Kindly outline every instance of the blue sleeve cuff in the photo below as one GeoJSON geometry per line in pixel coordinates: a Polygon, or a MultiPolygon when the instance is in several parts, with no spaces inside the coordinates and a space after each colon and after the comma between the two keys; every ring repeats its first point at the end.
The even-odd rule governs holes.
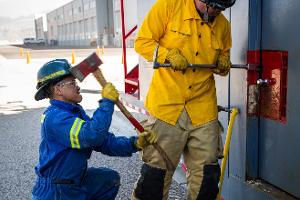
{"type": "Polygon", "coordinates": [[[130,139],[132,146],[136,153],[136,151],[140,151],[142,150],[136,147],[136,143],[138,138],[137,136],[133,136],[131,137],[130,138],[130,139]]]}
{"type": "Polygon", "coordinates": [[[115,104],[112,100],[105,98],[101,99],[99,102],[99,106],[102,107],[109,107],[113,108],[115,104]]]}

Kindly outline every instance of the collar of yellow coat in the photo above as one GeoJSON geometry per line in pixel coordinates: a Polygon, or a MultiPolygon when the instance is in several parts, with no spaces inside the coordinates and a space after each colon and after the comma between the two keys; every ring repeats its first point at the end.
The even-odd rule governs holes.
{"type": "MultiPolygon", "coordinates": [[[[200,20],[201,23],[203,21],[201,17],[199,15],[196,9],[196,7],[194,1],[195,0],[185,0],[185,5],[183,15],[183,19],[186,20],[193,19],[200,20]]],[[[210,22],[208,25],[213,29],[215,25],[217,20],[220,16],[217,16],[211,25],[210,22]]],[[[221,13],[220,15],[222,15],[221,13]]]]}

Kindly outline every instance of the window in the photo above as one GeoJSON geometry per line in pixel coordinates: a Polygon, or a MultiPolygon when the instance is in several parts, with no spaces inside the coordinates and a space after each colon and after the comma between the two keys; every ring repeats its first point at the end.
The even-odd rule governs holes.
{"type": "Polygon", "coordinates": [[[121,23],[120,14],[120,10],[116,11],[115,12],[115,22],[117,29],[120,28],[121,28],[121,23]]]}
{"type": "Polygon", "coordinates": [[[95,28],[96,26],[95,27],[96,22],[95,19],[97,18],[93,17],[91,19],[91,32],[93,32],[97,29],[95,28]]]}
{"type": "Polygon", "coordinates": [[[84,23],[85,31],[84,29],[85,32],[85,37],[87,38],[89,34],[89,23],[88,19],[86,19],[85,18],[84,23]]]}
{"type": "Polygon", "coordinates": [[[87,4],[84,4],[84,9],[86,12],[89,8],[89,3],[85,3],[87,4]]]}
{"type": "Polygon", "coordinates": [[[73,30],[75,34],[77,33],[77,29],[76,22],[73,22],[73,30]]]}
{"type": "Polygon", "coordinates": [[[95,1],[91,1],[90,4],[90,8],[95,8],[96,6],[95,1]]]}
{"type": "Polygon", "coordinates": [[[64,27],[64,35],[67,36],[68,34],[68,24],[65,24],[64,27]]]}
{"type": "Polygon", "coordinates": [[[83,29],[82,31],[82,23],[81,19],[78,23],[78,29],[79,33],[82,33],[83,29]]]}
{"type": "Polygon", "coordinates": [[[69,26],[69,35],[70,37],[73,33],[72,27],[72,23],[70,23],[69,26]]]}
{"type": "Polygon", "coordinates": [[[60,24],[58,27],[58,35],[60,41],[62,38],[62,26],[60,24]]]}

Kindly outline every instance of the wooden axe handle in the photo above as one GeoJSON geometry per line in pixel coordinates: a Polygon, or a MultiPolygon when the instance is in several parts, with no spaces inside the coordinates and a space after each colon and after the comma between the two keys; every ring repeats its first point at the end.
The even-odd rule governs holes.
{"type": "MultiPolygon", "coordinates": [[[[131,114],[122,103],[118,100],[116,103],[116,104],[121,111],[132,124],[140,133],[144,132],[145,129],[144,128],[131,114]]],[[[175,169],[175,167],[172,162],[169,158],[164,150],[156,143],[152,145],[154,146],[154,148],[158,151],[164,160],[166,164],[167,169],[170,171],[174,171],[175,169]]],[[[107,82],[104,77],[100,69],[98,68],[97,70],[93,72],[93,74],[96,79],[100,84],[103,88],[105,86],[107,82]]]]}

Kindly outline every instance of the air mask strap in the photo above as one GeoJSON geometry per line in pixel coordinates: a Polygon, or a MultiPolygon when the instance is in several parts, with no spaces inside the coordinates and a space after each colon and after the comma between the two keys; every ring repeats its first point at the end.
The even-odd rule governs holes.
{"type": "Polygon", "coordinates": [[[209,21],[209,17],[210,18],[208,14],[208,10],[209,8],[207,3],[206,6],[206,12],[203,13],[203,21],[206,23],[210,22],[209,21]]]}

